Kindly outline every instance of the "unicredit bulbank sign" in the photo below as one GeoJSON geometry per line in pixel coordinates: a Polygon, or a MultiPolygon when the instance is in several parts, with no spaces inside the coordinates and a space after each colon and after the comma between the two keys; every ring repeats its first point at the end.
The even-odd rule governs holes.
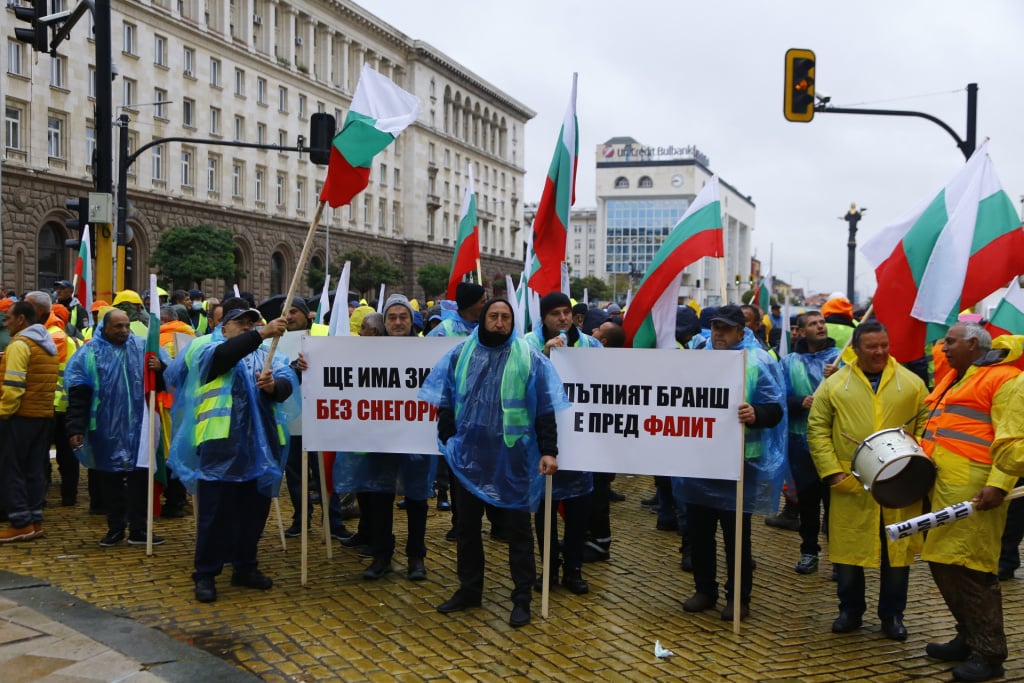
{"type": "Polygon", "coordinates": [[[686,159],[693,159],[706,167],[710,166],[709,158],[701,152],[695,145],[679,146],[646,146],[638,144],[627,143],[614,145],[606,144],[598,146],[598,155],[601,160],[611,162],[631,162],[640,163],[652,161],[660,161],[686,159]]]}

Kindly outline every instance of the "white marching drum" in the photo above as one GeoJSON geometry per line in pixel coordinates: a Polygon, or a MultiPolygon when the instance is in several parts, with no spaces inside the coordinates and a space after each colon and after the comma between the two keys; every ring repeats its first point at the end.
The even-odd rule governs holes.
{"type": "Polygon", "coordinates": [[[874,433],[863,440],[856,450],[852,463],[852,472],[866,489],[882,507],[901,508],[922,500],[934,484],[936,473],[934,463],[924,452],[914,437],[908,434],[901,428],[891,428],[874,433]]]}

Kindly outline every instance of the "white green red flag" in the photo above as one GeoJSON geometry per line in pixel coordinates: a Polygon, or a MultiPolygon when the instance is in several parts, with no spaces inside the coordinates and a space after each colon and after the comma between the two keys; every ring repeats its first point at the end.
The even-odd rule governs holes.
{"type": "Polygon", "coordinates": [[[157,280],[155,274],[150,274],[149,297],[149,321],[147,331],[145,354],[144,387],[145,394],[156,390],[156,372],[149,369],[149,362],[151,358],[159,358],[159,352],[160,346],[159,341],[161,324],[159,310],[160,310],[159,297],[157,290],[157,280]]]}
{"type": "Polygon", "coordinates": [[[713,176],[703,188],[655,255],[627,309],[623,322],[628,345],[637,348],[676,348],[675,329],[680,283],[683,269],[704,257],[720,258],[724,256],[723,234],[717,176],[713,176]]]}
{"type": "Polygon", "coordinates": [[[1014,277],[1007,288],[1007,292],[994,311],[986,328],[994,338],[1005,334],[1024,335],[1024,290],[1020,287],[1019,277],[1014,277]]]}
{"type": "Polygon", "coordinates": [[[325,274],[325,279],[324,286],[321,293],[318,304],[315,318],[315,322],[319,324],[323,324],[324,318],[331,309],[329,290],[330,288],[330,275],[328,270],[325,274]]]}
{"type": "Polygon", "coordinates": [[[562,267],[566,254],[566,246],[571,207],[574,202],[574,193],[579,141],[576,111],[577,76],[574,72],[570,98],[532,228],[534,260],[529,270],[528,286],[540,296],[556,291],[562,291],[562,267]]]}
{"type": "Polygon", "coordinates": [[[877,284],[873,305],[877,318],[889,328],[890,352],[900,362],[912,361],[924,355],[926,342],[941,337],[949,326],[956,323],[959,311],[978,302],[1024,270],[1024,230],[1011,200],[1002,189],[985,143],[971,157],[966,164],[948,184],[898,222],[886,228],[863,246],[862,252],[875,269],[877,284]]]}
{"type": "Polygon", "coordinates": [[[468,182],[466,187],[458,225],[458,230],[446,296],[447,300],[455,300],[456,287],[467,275],[475,270],[480,256],[477,209],[472,163],[468,163],[468,182]]]}
{"type": "Polygon", "coordinates": [[[772,275],[763,276],[758,290],[756,303],[764,313],[770,312],[770,305],[771,293],[773,288],[772,275]]]}
{"type": "MultiPolygon", "coordinates": [[[[93,276],[91,262],[91,240],[88,224],[82,232],[82,236],[79,253],[75,268],[75,298],[84,306],[85,310],[91,312],[92,304],[93,276]]],[[[82,323],[88,324],[87,320],[82,323]]]]}
{"type": "Polygon", "coordinates": [[[346,261],[344,265],[336,287],[333,308],[334,312],[331,317],[328,332],[328,336],[350,336],[348,305],[348,298],[350,282],[351,261],[346,261]]]}
{"type": "Polygon", "coordinates": [[[332,207],[346,205],[368,185],[373,157],[391,144],[400,132],[416,120],[420,111],[419,100],[364,63],[352,102],[341,131],[334,138],[330,154],[328,171],[320,197],[332,207]]]}

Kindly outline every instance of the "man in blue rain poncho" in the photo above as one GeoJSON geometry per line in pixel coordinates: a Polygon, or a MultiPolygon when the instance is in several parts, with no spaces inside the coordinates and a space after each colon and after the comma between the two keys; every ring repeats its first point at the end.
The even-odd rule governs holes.
{"type": "Polygon", "coordinates": [[[518,627],[529,623],[532,586],[536,576],[529,512],[537,507],[543,490],[543,476],[557,471],[557,430],[554,412],[570,407],[561,382],[550,361],[515,334],[513,311],[506,299],[496,298],[486,302],[481,313],[481,325],[462,343],[446,354],[431,372],[418,396],[439,408],[438,434],[442,453],[462,486],[458,487],[457,568],[460,585],[454,596],[436,608],[444,614],[481,605],[484,569],[481,521],[485,502],[504,510],[509,541],[509,565],[513,580],[511,626],[518,627]]]}
{"type": "MultiPolygon", "coordinates": [[[[101,318],[92,340],[72,356],[66,367],[64,380],[69,402],[66,425],[69,442],[84,466],[93,470],[98,477],[107,516],[108,532],[100,542],[103,547],[115,546],[125,540],[125,528],[127,523],[129,544],[146,545],[146,509],[148,477],[148,451],[143,437],[148,419],[146,402],[143,390],[146,340],[131,333],[129,316],[123,311],[111,308],[101,318]]],[[[157,372],[157,389],[162,390],[162,369],[170,358],[162,349],[159,358],[152,360],[151,368],[157,372]]],[[[153,545],[162,544],[164,539],[153,534],[153,545]]]]}
{"type": "Polygon", "coordinates": [[[798,316],[797,328],[802,332],[792,351],[781,362],[786,385],[788,422],[788,461],[796,491],[801,541],[801,557],[795,568],[796,573],[807,574],[817,571],[820,546],[817,540],[821,530],[821,506],[827,491],[822,485],[812,459],[807,441],[807,418],[814,399],[813,394],[826,375],[827,367],[838,359],[839,353],[834,341],[828,337],[826,322],[820,312],[812,311],[798,316]]]}
{"type": "MultiPolygon", "coordinates": [[[[589,593],[589,586],[582,576],[582,567],[587,528],[591,515],[594,474],[588,472],[562,470],[553,477],[552,506],[564,512],[564,535],[561,543],[558,542],[557,515],[551,516],[553,542],[549,570],[551,586],[558,585],[558,566],[564,561],[563,585],[575,594],[589,593]]],[[[573,324],[573,310],[570,298],[561,291],[547,293],[540,301],[541,326],[525,335],[525,341],[549,358],[552,347],[580,348],[602,348],[600,341],[584,333],[573,324]]],[[[542,544],[544,536],[544,505],[534,513],[538,544],[542,544]]],[[[539,579],[534,586],[537,591],[542,590],[542,583],[539,579]]]]}
{"type": "Polygon", "coordinates": [[[483,286],[470,282],[460,282],[456,288],[456,301],[457,311],[446,310],[444,301],[442,305],[442,322],[427,334],[427,336],[468,336],[478,324],[482,307],[486,299],[486,292],[483,286]]]}
{"type": "Polygon", "coordinates": [[[211,603],[217,596],[215,581],[227,561],[233,563],[232,585],[264,590],[273,586],[273,581],[258,570],[257,547],[267,520],[272,496],[279,491],[288,438],[286,424],[298,414],[299,402],[296,376],[283,359],[275,355],[270,373],[264,371],[268,350],[261,348],[262,340],[283,335],[286,329],[285,318],[278,318],[258,329],[254,329],[262,316],[243,299],[234,296],[225,301],[222,321],[209,336],[197,338],[183,354],[179,354],[166,373],[168,383],[176,393],[173,417],[177,429],[171,445],[170,464],[188,489],[197,494],[197,531],[194,580],[196,600],[211,603]]]}
{"type": "MultiPolygon", "coordinates": [[[[753,567],[751,553],[751,514],[771,512],[777,504],[785,471],[786,453],[785,390],[780,367],[761,347],[745,324],[744,314],[740,306],[726,305],[717,310],[711,321],[711,337],[708,348],[715,350],[744,350],[746,354],[745,397],[738,407],[739,421],[745,424],[743,510],[739,516],[736,510],[736,484],[731,481],[686,477],[680,488],[687,506],[687,536],[692,548],[693,573],[696,591],[684,604],[684,611],[697,612],[713,608],[718,600],[716,533],[718,525],[722,528],[728,571],[725,587],[727,603],[721,614],[722,620],[732,620],[737,608],[742,619],[748,617],[753,581],[753,567]],[[742,523],[742,544],[741,583],[738,594],[733,583],[735,556],[735,523],[742,523]]],[[[735,454],[719,454],[724,458],[735,454]]]]}

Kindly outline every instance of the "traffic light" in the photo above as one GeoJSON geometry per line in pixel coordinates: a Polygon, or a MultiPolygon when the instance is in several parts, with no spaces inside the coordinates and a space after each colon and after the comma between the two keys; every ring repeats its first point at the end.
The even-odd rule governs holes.
{"type": "Polygon", "coordinates": [[[741,275],[737,274],[735,277],[735,286],[739,287],[741,283],[742,279],[741,275]]]}
{"type": "Polygon", "coordinates": [[[786,52],[785,67],[784,115],[787,120],[795,122],[809,122],[814,118],[815,86],[815,53],[810,50],[793,48],[786,52]]]}
{"type": "Polygon", "coordinates": [[[65,247],[76,250],[80,248],[84,232],[88,228],[89,220],[89,201],[87,197],[67,199],[65,205],[67,210],[73,213],[75,217],[65,220],[65,226],[69,235],[76,235],[79,237],[65,240],[65,247]]]}
{"type": "Polygon", "coordinates": [[[310,126],[310,139],[309,158],[315,165],[329,165],[330,154],[336,127],[336,121],[333,115],[325,113],[315,113],[311,115],[310,126]]]}
{"type": "Polygon", "coordinates": [[[17,20],[31,23],[32,28],[15,27],[16,40],[31,44],[36,52],[49,52],[47,27],[38,20],[47,15],[47,0],[32,0],[32,6],[15,6],[14,9],[17,20]]]}

